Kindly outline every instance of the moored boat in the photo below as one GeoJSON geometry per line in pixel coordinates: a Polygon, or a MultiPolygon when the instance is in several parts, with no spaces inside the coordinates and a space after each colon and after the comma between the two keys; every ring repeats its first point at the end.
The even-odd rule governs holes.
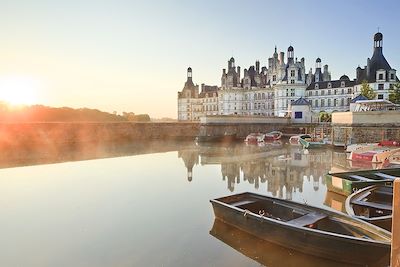
{"type": "Polygon", "coordinates": [[[317,141],[308,140],[300,138],[299,141],[302,146],[306,149],[311,148],[320,148],[328,145],[325,141],[321,140],[317,141]]]}
{"type": "Polygon", "coordinates": [[[251,193],[244,193],[211,200],[216,218],[267,241],[308,254],[349,263],[364,264],[373,262],[389,256],[390,252],[391,233],[378,227],[347,215],[299,203],[251,193]]]}
{"type": "Polygon", "coordinates": [[[392,168],[387,169],[367,170],[361,171],[357,171],[337,173],[329,173],[325,175],[325,179],[328,190],[334,192],[347,196],[360,189],[369,186],[379,184],[384,184],[388,186],[392,185],[393,180],[400,177],[400,168],[392,168]]]}
{"type": "Polygon", "coordinates": [[[391,232],[392,220],[392,207],[393,191],[393,187],[381,185],[374,185],[362,189],[352,194],[347,198],[345,203],[346,211],[350,216],[353,216],[378,226],[383,228],[391,232]]]}
{"type": "Polygon", "coordinates": [[[303,134],[299,135],[291,136],[289,139],[289,144],[292,145],[301,145],[300,140],[301,139],[310,140],[313,138],[310,135],[306,134],[303,134]]]}
{"type": "Polygon", "coordinates": [[[379,145],[368,145],[357,148],[352,151],[351,152],[348,159],[354,161],[362,161],[376,163],[381,163],[387,161],[392,156],[400,153],[400,148],[382,146],[378,144],[379,145]]]}
{"type": "Polygon", "coordinates": [[[279,140],[282,136],[282,132],[278,131],[273,131],[269,133],[266,133],[264,137],[264,141],[271,140],[279,140]]]}
{"type": "MultiPolygon", "coordinates": [[[[212,228],[209,233],[214,237],[235,250],[240,253],[264,266],[273,267],[292,266],[313,266],[336,267],[349,267],[349,263],[342,263],[335,261],[333,261],[292,250],[272,243],[257,237],[231,225],[223,222],[215,218],[212,228]]],[[[359,265],[350,265],[353,267],[359,267],[359,265]]]]}
{"type": "Polygon", "coordinates": [[[264,141],[265,135],[261,133],[249,133],[251,134],[247,135],[244,141],[248,144],[254,144],[263,143],[264,141]]]}

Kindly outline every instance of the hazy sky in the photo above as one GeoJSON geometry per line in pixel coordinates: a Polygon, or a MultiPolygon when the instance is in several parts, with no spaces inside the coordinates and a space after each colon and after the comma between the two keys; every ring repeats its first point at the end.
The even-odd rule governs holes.
{"type": "Polygon", "coordinates": [[[231,0],[189,1],[108,1],[0,0],[0,98],[17,102],[16,95],[23,102],[33,102],[53,106],[63,106],[96,108],[107,111],[147,113],[154,117],[177,117],[177,92],[182,89],[186,76],[187,66],[193,67],[193,82],[200,84],[220,85],[220,76],[230,57],[234,56],[238,65],[245,69],[259,59],[262,66],[266,65],[268,57],[272,55],[275,45],[285,52],[290,44],[294,46],[296,58],[305,57],[307,70],[314,65],[315,59],[320,56],[323,64],[328,64],[334,80],[345,73],[355,79],[355,68],[366,64],[367,57],[372,57],[372,37],[379,27],[384,36],[384,53],[392,68],[400,69],[400,55],[399,50],[400,36],[399,27],[400,1],[367,1],[363,0],[345,1],[238,1],[231,0]]]}

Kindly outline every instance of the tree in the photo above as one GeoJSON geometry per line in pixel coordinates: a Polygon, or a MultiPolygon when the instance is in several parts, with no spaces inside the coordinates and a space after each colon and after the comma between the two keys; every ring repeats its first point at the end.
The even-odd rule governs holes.
{"type": "Polygon", "coordinates": [[[393,86],[391,85],[390,89],[389,90],[389,101],[393,102],[395,104],[400,104],[400,81],[393,86]]]}
{"type": "Polygon", "coordinates": [[[368,82],[364,80],[362,83],[361,88],[361,94],[370,100],[375,99],[376,95],[377,95],[371,87],[370,87],[368,82]]]}
{"type": "Polygon", "coordinates": [[[324,111],[321,111],[319,114],[320,123],[321,122],[329,122],[331,121],[331,117],[332,117],[331,113],[328,113],[324,111]]]}

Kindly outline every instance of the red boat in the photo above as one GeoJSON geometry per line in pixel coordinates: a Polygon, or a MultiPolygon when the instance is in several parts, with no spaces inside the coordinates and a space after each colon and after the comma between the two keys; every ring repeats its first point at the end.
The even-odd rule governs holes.
{"type": "Polygon", "coordinates": [[[278,131],[272,131],[272,132],[265,134],[265,139],[264,137],[265,142],[267,140],[279,140],[282,136],[282,132],[278,131]]]}
{"type": "Polygon", "coordinates": [[[282,135],[282,132],[276,131],[271,132],[266,134],[260,133],[252,133],[248,135],[245,139],[245,142],[248,144],[263,144],[267,142],[269,143],[272,141],[276,141],[280,139],[282,135]]]}

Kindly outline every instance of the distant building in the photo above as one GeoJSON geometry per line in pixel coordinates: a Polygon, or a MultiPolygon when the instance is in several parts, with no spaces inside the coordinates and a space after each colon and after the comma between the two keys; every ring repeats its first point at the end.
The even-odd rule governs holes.
{"type": "Polygon", "coordinates": [[[293,45],[288,47],[286,62],[284,51],[278,54],[276,46],[272,57],[268,58],[268,66],[260,67],[260,62],[256,61],[254,65],[244,69],[242,78],[240,66],[235,66],[235,61],[233,57],[229,59],[227,69],[222,69],[221,87],[202,85],[200,94],[198,86],[193,84],[191,68],[188,69],[187,81],[182,91],[178,93],[178,120],[196,120],[205,115],[277,116],[281,117],[288,116],[300,122],[299,118],[293,118],[297,113],[293,113],[293,109],[298,109],[298,103],[308,103],[310,115],[306,115],[303,110],[303,120],[307,121],[320,112],[348,111],[352,100],[360,94],[362,81],[367,81],[377,94],[377,99],[389,99],[389,90],[398,80],[395,69],[392,69],[382,53],[383,43],[383,34],[379,32],[374,35],[374,52],[372,58],[367,60],[367,65],[362,70],[359,66],[356,70],[356,79],[352,80],[346,75],[342,75],[339,80],[332,80],[327,64],[322,67],[322,60],[318,57],[315,62],[315,71],[310,70],[306,74],[305,67],[305,58],[299,60],[295,57],[293,45]]]}
{"type": "Polygon", "coordinates": [[[396,70],[391,68],[389,64],[383,54],[383,34],[379,32],[374,35],[374,49],[372,57],[367,59],[367,65],[363,68],[357,66],[356,73],[356,81],[357,83],[354,88],[356,94],[361,93],[361,85],[363,81],[367,81],[371,87],[377,94],[376,99],[383,99],[387,100],[389,97],[389,89],[398,81],[399,81],[396,75],[396,70]]]}
{"type": "Polygon", "coordinates": [[[187,80],[184,85],[182,91],[178,92],[178,120],[185,121],[194,121],[199,120],[201,116],[208,115],[218,115],[218,86],[210,86],[203,84],[201,86],[201,92],[199,92],[199,86],[194,84],[192,80],[192,69],[189,67],[187,70],[187,80]]]}

